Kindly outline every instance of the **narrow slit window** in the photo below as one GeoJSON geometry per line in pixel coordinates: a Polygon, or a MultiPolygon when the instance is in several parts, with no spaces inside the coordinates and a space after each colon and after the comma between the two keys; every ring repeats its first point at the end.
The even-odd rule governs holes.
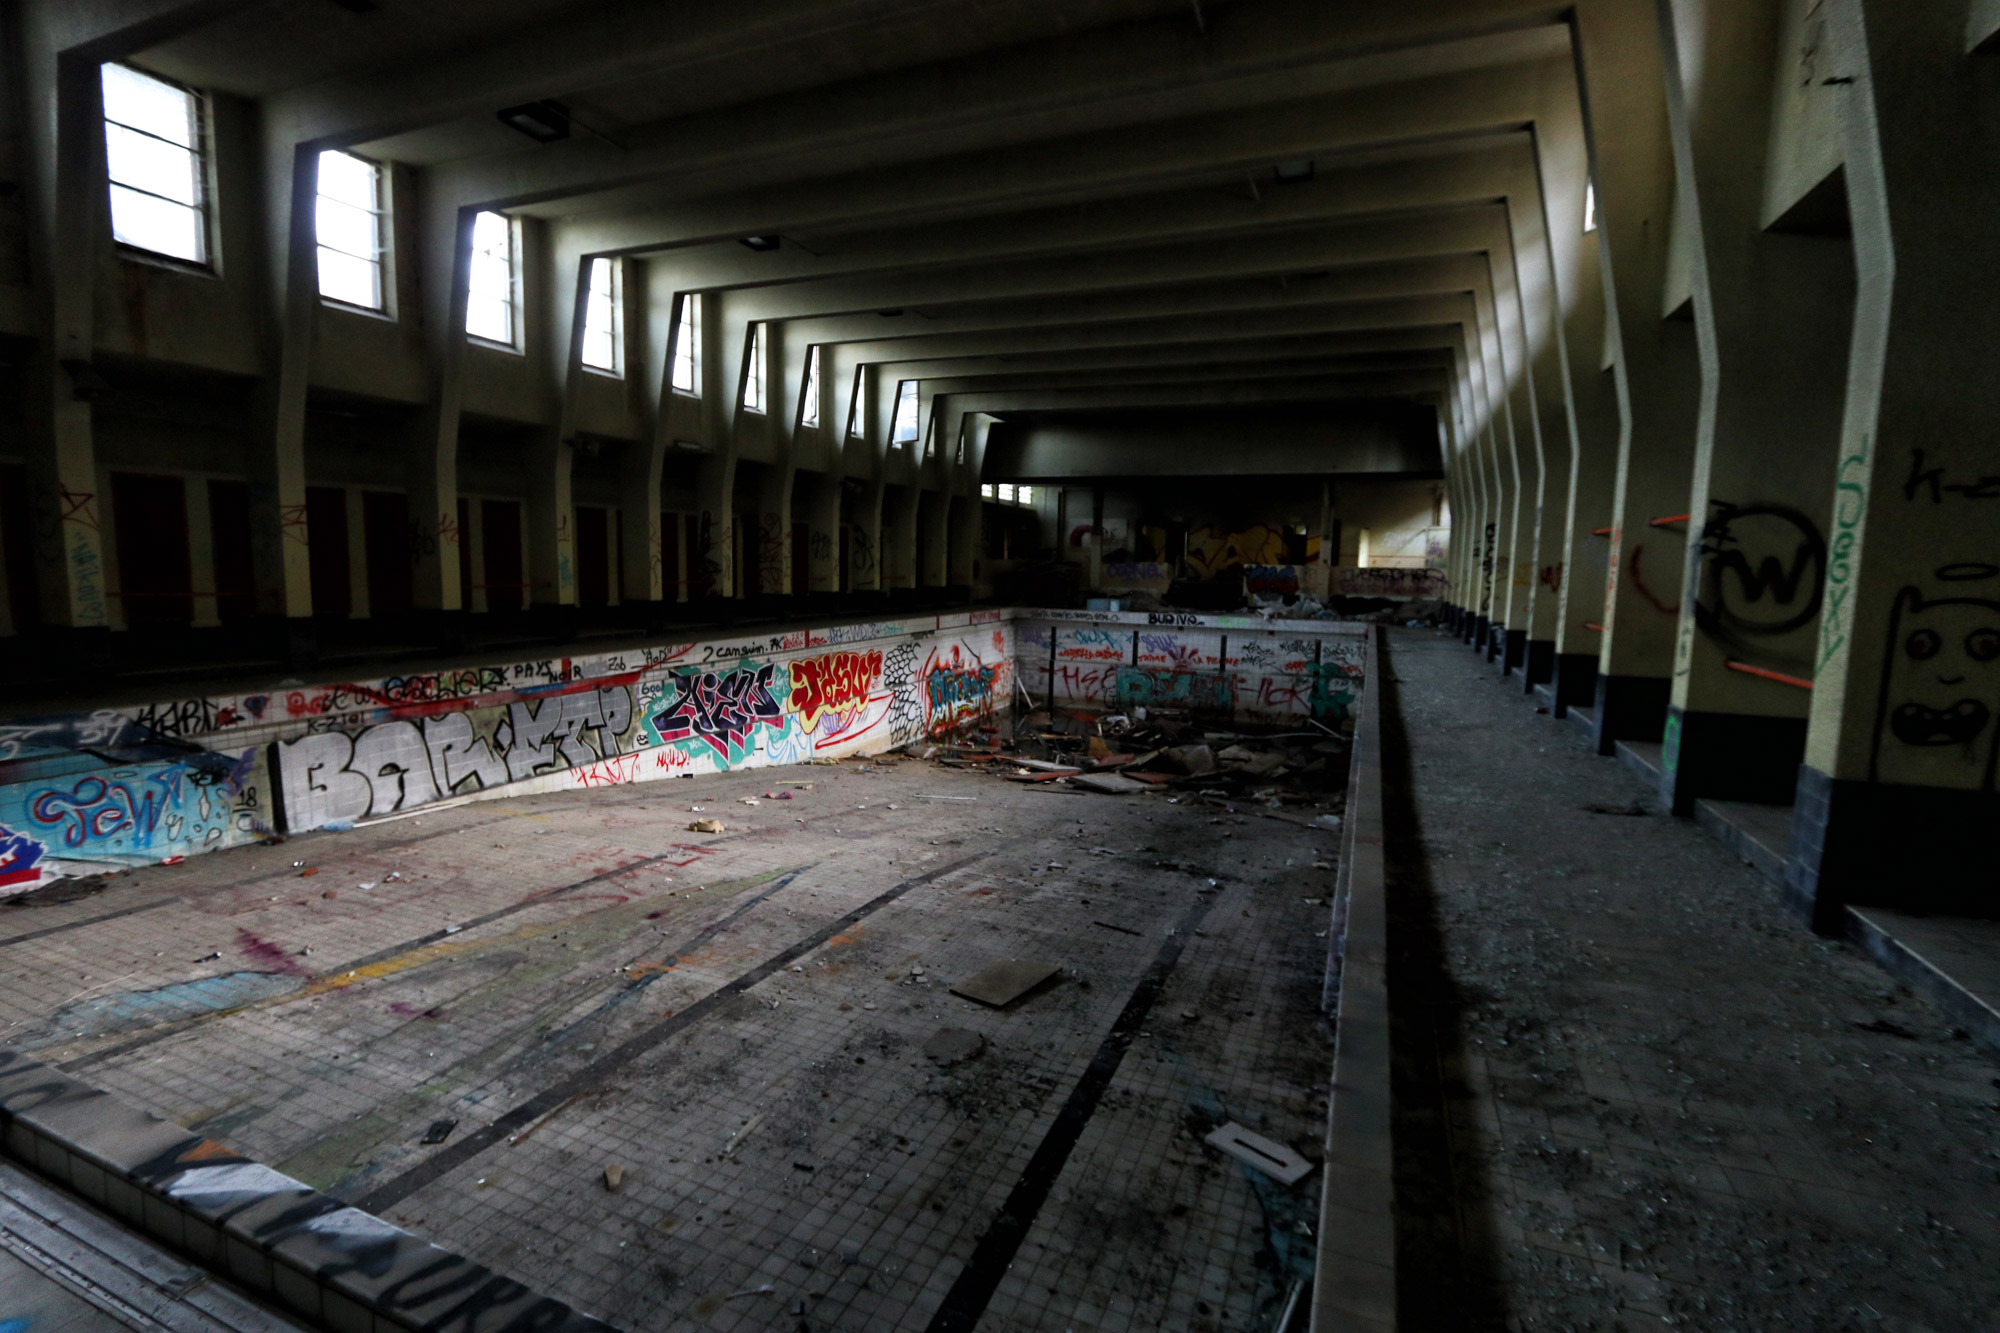
{"type": "Polygon", "coordinates": [[[377,312],[385,310],[383,273],[384,241],[384,212],[382,206],[382,168],[377,164],[334,149],[319,154],[316,211],[318,289],[322,299],[377,312]]]}
{"type": "Polygon", "coordinates": [[[820,420],[821,406],[820,361],[820,348],[816,345],[807,348],[805,377],[802,395],[801,422],[802,427],[818,427],[820,420]]]}
{"type": "Polygon", "coordinates": [[[913,381],[902,381],[899,386],[892,435],[893,444],[915,443],[919,437],[917,382],[913,381]]]}
{"type": "Polygon", "coordinates": [[[765,325],[761,322],[751,324],[746,366],[743,380],[742,405],[746,410],[761,413],[765,411],[765,378],[764,355],[765,325]]]}
{"type": "Polygon", "coordinates": [[[700,352],[701,298],[700,293],[689,293],[682,297],[679,317],[675,331],[672,385],[675,391],[692,395],[698,394],[697,383],[697,369],[700,352]]]}
{"type": "Polygon", "coordinates": [[[850,395],[847,434],[849,438],[863,438],[865,433],[861,415],[862,387],[865,368],[857,365],[850,395]]]}
{"type": "Polygon", "coordinates": [[[1594,182],[1587,180],[1584,207],[1584,220],[1583,229],[1585,233],[1593,232],[1597,226],[1597,209],[1594,190],[1594,182]]]}
{"type": "Polygon", "coordinates": [[[471,338],[511,348],[518,348],[518,234],[514,221],[503,215],[483,211],[475,216],[469,281],[466,332],[471,338]]]}
{"type": "Polygon", "coordinates": [[[113,238],[122,245],[193,264],[209,263],[201,100],[196,93],[121,65],[104,64],[101,73],[113,238]]]}
{"type": "Polygon", "coordinates": [[[618,259],[600,257],[591,259],[581,359],[584,367],[613,376],[622,376],[622,265],[618,259]]]}

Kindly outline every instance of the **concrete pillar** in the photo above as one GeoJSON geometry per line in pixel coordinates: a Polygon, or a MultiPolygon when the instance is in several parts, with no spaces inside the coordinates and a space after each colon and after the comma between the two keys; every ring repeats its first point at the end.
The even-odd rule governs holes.
{"type": "MultiPolygon", "coordinates": [[[[419,532],[435,529],[436,540],[415,543],[412,600],[416,608],[442,613],[490,606],[483,589],[477,594],[460,587],[457,543],[466,539],[456,523],[458,488],[456,467],[466,349],[465,325],[475,209],[443,208],[424,219],[420,229],[398,228],[398,237],[420,238],[429,280],[416,286],[423,314],[425,357],[431,385],[429,400],[412,419],[405,471],[411,517],[419,532]]],[[[531,547],[524,546],[524,576],[534,581],[531,547]]],[[[474,560],[474,581],[484,583],[483,560],[474,560]]],[[[399,292],[411,291],[401,271],[396,279],[399,292]]],[[[407,179],[402,172],[391,172],[397,186],[407,179]]]]}
{"type": "Polygon", "coordinates": [[[100,465],[94,470],[93,491],[102,499],[97,511],[101,519],[99,546],[104,564],[103,581],[107,627],[114,631],[123,631],[129,628],[129,616],[122,593],[122,573],[116,527],[117,512],[108,470],[100,465]]]}
{"type": "MultiPolygon", "coordinates": [[[[1664,737],[1663,797],[1677,814],[1690,815],[1699,797],[1790,804],[1804,750],[1811,691],[1794,683],[1813,675],[1854,290],[1853,248],[1845,238],[1768,231],[1764,215],[1770,135],[1742,133],[1744,125],[1772,122],[1774,70],[1786,84],[1799,42],[1781,42],[1783,0],[1674,0],[1667,30],[1668,96],[1683,217],[1689,219],[1690,283],[1701,356],[1702,392],[1690,503],[1699,537],[1688,552],[1671,701],[1664,737]]],[[[1816,99],[1836,95],[1817,86],[1816,99]]]]}
{"type": "Polygon", "coordinates": [[[730,598],[735,597],[733,501],[735,466],[733,451],[717,451],[704,456],[697,469],[696,490],[698,509],[689,519],[694,525],[695,565],[688,571],[690,600],[709,598],[730,598]]]}
{"type": "Polygon", "coordinates": [[[921,525],[919,543],[921,567],[918,571],[919,586],[930,588],[944,587],[948,581],[948,534],[952,510],[951,497],[945,490],[925,489],[920,492],[919,518],[921,525]]]}
{"type": "MultiPolygon", "coordinates": [[[[831,593],[838,590],[839,562],[841,479],[838,472],[809,473],[803,483],[807,488],[807,522],[809,528],[807,586],[812,593],[831,593]]],[[[802,483],[795,479],[795,488],[802,483]]]]}
{"type": "Polygon", "coordinates": [[[588,297],[587,265],[573,246],[549,247],[542,225],[523,219],[521,229],[524,330],[527,373],[539,374],[544,393],[544,419],[528,452],[529,579],[535,605],[554,608],[576,606],[575,524],[572,479],[575,427],[572,411],[575,381],[580,375],[584,307],[588,297]],[[535,300],[538,287],[547,299],[535,300]]]}
{"type": "Polygon", "coordinates": [[[767,594],[789,594],[791,587],[791,508],[795,474],[787,461],[765,467],[759,487],[757,524],[752,548],[745,556],[758,562],[758,586],[767,594]]]}
{"type": "Polygon", "coordinates": [[[105,549],[94,440],[92,408],[95,279],[100,249],[110,244],[101,87],[97,63],[65,54],[52,63],[29,61],[30,104],[55,106],[55,135],[28,135],[28,146],[38,159],[30,181],[39,187],[36,212],[45,269],[50,338],[36,347],[25,383],[34,386],[28,414],[27,468],[37,534],[36,557],[42,615],[46,624],[78,630],[103,630],[111,621],[107,596],[110,565],[105,549]]]}
{"type": "Polygon", "coordinates": [[[883,540],[886,588],[904,589],[917,587],[917,528],[922,491],[917,479],[913,475],[908,483],[898,486],[885,504],[883,540]]]}
{"type": "Polygon", "coordinates": [[[1686,544],[1686,526],[1656,522],[1688,511],[1700,377],[1692,320],[1668,317],[1669,246],[1677,226],[1671,139],[1667,119],[1659,19],[1654,0],[1584,0],[1576,10],[1578,52],[1606,274],[1607,304],[1624,419],[1609,523],[1612,547],[1593,728],[1600,753],[1610,754],[1618,739],[1659,740],[1663,732],[1669,695],[1686,544]]]}
{"type": "Polygon", "coordinates": [[[196,628],[218,627],[220,623],[208,478],[200,475],[183,476],[183,489],[190,567],[192,626],[196,628]]]}
{"type": "Polygon", "coordinates": [[[1828,46],[1810,72],[1836,90],[1858,278],[1854,328],[1828,538],[1828,571],[1788,876],[1792,892],[1821,929],[1838,930],[1842,903],[1872,903],[1915,910],[1985,914],[1991,912],[1993,830],[2000,822],[2000,512],[1992,423],[2000,419],[2000,377],[1993,374],[1992,349],[2000,343],[2000,271],[1985,258],[2000,252],[2000,174],[1986,169],[2000,92],[1986,58],[1966,56],[1963,7],[1880,0],[1826,0],[1828,46]]]}
{"type": "Polygon", "coordinates": [[[887,488],[878,478],[865,483],[859,497],[846,507],[847,523],[849,591],[879,593],[886,590],[883,567],[884,526],[883,521],[887,488]]]}
{"type": "Polygon", "coordinates": [[[460,540],[466,544],[471,586],[463,590],[465,609],[474,614],[485,614],[489,609],[485,556],[484,504],[477,498],[472,498],[466,506],[467,517],[460,534],[460,540]]]}
{"type": "Polygon", "coordinates": [[[363,491],[350,486],[343,491],[344,512],[347,530],[347,546],[351,619],[367,619],[371,613],[367,572],[367,545],[363,491]]]}
{"type": "Polygon", "coordinates": [[[1578,440],[1565,325],[1565,292],[1576,287],[1576,270],[1582,266],[1580,247],[1583,184],[1588,170],[1570,72],[1543,67],[1537,76],[1536,154],[1525,157],[1508,197],[1527,342],[1538,451],[1533,496],[1524,496],[1525,532],[1519,544],[1530,575],[1522,666],[1523,687],[1528,690],[1553,680],[1561,622],[1566,514],[1578,440]]]}
{"type": "Polygon", "coordinates": [[[622,539],[614,553],[614,568],[622,571],[624,601],[658,602],[672,598],[675,591],[664,587],[662,540],[661,481],[666,445],[657,432],[645,439],[626,446],[622,462],[622,483],[619,509],[622,539]]]}
{"type": "Polygon", "coordinates": [[[1572,419],[1573,441],[1568,476],[1560,494],[1545,499],[1554,512],[1545,515],[1546,551],[1538,565],[1552,568],[1555,651],[1552,713],[1564,717],[1571,705],[1593,706],[1603,638],[1601,625],[1609,568],[1609,524],[1622,421],[1617,384],[1607,361],[1602,231],[1588,219],[1589,167],[1579,92],[1573,76],[1545,80],[1536,127],[1536,143],[1561,313],[1558,324],[1572,419]]]}

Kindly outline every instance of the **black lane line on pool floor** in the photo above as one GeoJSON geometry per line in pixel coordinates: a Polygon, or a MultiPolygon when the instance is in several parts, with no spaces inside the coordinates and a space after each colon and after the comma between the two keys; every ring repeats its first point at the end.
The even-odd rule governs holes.
{"type": "MultiPolygon", "coordinates": [[[[656,855],[533,895],[452,927],[437,930],[368,955],[340,964],[320,976],[370,967],[431,945],[463,931],[475,929],[590,886],[668,861],[679,852],[656,855]]],[[[71,1060],[57,1067],[71,1074],[100,1065],[197,1027],[249,1010],[292,1000],[296,991],[268,999],[200,1015],[151,1030],[142,1036],[71,1060]]]]}
{"type": "Polygon", "coordinates": [[[381,1184],[352,1204],[362,1211],[378,1215],[494,1146],[515,1130],[523,1128],[581,1094],[606,1082],[613,1074],[713,1012],[727,1000],[751,988],[913,890],[1012,847],[1012,842],[966,857],[900,883],[683,1008],[664,1021],[638,1033],[590,1064],[406,1171],[381,1184]]]}
{"type": "Polygon", "coordinates": [[[981,1319],[1133,1041],[1159,999],[1185,945],[1208,914],[1219,894],[1206,891],[1185,911],[1147,969],[1017,1181],[927,1327],[927,1333],[969,1333],[981,1319]]]}
{"type": "MultiPolygon", "coordinates": [[[[613,991],[581,1017],[543,1036],[533,1047],[510,1062],[484,1076],[487,1082],[516,1080],[551,1058],[551,1049],[569,1044],[580,1034],[604,1026],[625,1006],[642,997],[645,989],[670,973],[665,970],[615,984],[613,991]]],[[[818,864],[809,863],[787,872],[775,872],[752,897],[665,954],[660,961],[669,969],[717,938],[762,903],[818,864]]],[[[324,1191],[343,1198],[349,1190],[364,1188],[377,1174],[374,1163],[350,1173],[324,1191]]],[[[445,1077],[463,1066],[455,1064],[438,1071],[436,1077],[445,1077]]],[[[505,1038],[508,1043],[519,1039],[522,1030],[511,1031],[505,1038]]],[[[395,1108],[393,1104],[375,1108],[375,1115],[395,1108]]],[[[482,1052],[475,1052],[466,1060],[476,1061],[482,1052]]],[[[279,1169],[290,1169],[285,1162],[279,1161],[279,1169]]]]}

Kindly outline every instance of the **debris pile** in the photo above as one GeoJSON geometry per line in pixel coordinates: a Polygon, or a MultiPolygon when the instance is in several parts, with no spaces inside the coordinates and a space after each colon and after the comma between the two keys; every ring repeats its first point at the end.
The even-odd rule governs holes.
{"type": "Polygon", "coordinates": [[[1184,715],[1135,708],[1130,715],[1041,708],[1020,717],[1013,738],[992,737],[969,743],[927,745],[920,757],[944,767],[985,772],[1003,779],[1054,791],[1129,796],[1158,793],[1174,804],[1219,804],[1233,812],[1258,813],[1322,829],[1338,829],[1345,800],[1353,722],[1343,718],[1331,723],[1302,719],[1303,730],[1264,735],[1210,728],[1184,715]]]}

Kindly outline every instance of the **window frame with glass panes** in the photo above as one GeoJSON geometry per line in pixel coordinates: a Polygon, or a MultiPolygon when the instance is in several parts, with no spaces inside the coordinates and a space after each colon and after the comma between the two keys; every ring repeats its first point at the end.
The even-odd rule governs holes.
{"type": "Polygon", "coordinates": [[[748,335],[740,404],[744,411],[761,415],[767,411],[767,382],[764,362],[765,346],[765,324],[761,321],[751,323],[748,335]]]}
{"type": "Polygon", "coordinates": [[[622,379],[625,375],[622,261],[614,257],[599,256],[588,260],[585,276],[587,287],[579,360],[583,370],[614,379],[622,379]],[[594,353],[603,359],[593,359],[594,353]]]}
{"type": "Polygon", "coordinates": [[[108,61],[100,67],[99,83],[105,140],[108,200],[113,238],[122,253],[206,273],[216,268],[212,232],[206,100],[198,91],[124,64],[108,61]]]}
{"type": "Polygon", "coordinates": [[[318,155],[315,210],[316,270],[318,294],[322,301],[337,308],[383,315],[389,314],[386,177],[383,164],[340,150],[328,149],[318,155]]]}
{"type": "Polygon", "coordinates": [[[700,398],[702,297],[699,291],[681,294],[675,325],[673,354],[670,373],[670,387],[674,393],[693,398],[700,398]],[[686,383],[682,382],[685,367],[686,383]]]}
{"type": "Polygon", "coordinates": [[[490,210],[476,214],[473,222],[472,251],[468,268],[468,290],[464,332],[467,340],[479,346],[518,354],[522,352],[521,283],[521,236],[518,220],[490,210]],[[490,275],[494,270],[491,240],[481,243],[482,226],[492,236],[490,219],[504,227],[506,250],[500,260],[506,272],[506,293],[504,301],[480,290],[482,273],[490,275]],[[482,302],[499,304],[507,312],[504,338],[475,325],[482,302]]]}

